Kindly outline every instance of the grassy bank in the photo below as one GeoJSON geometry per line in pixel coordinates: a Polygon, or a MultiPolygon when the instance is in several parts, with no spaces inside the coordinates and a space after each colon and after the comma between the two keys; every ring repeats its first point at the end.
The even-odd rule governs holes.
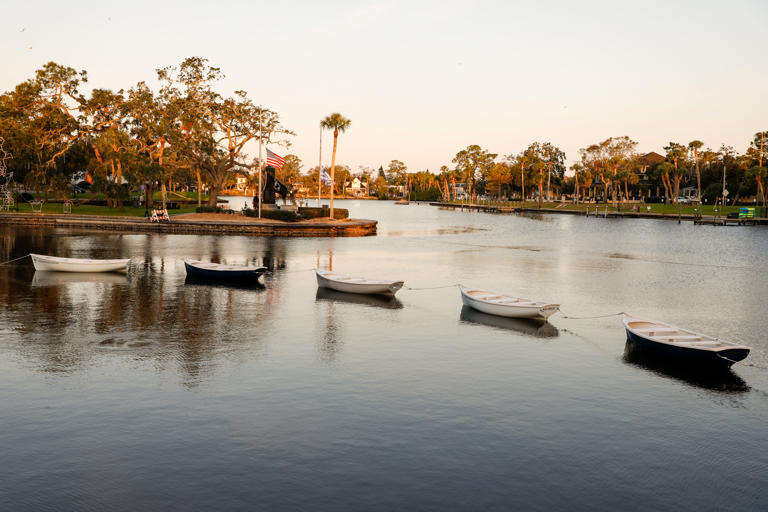
{"type": "MultiPolygon", "coordinates": [[[[144,217],[146,211],[144,207],[140,207],[124,206],[123,210],[116,208],[108,208],[104,206],[99,206],[85,204],[72,207],[71,213],[75,215],[119,216],[144,217]]],[[[42,213],[63,214],[63,204],[59,203],[44,203],[42,209],[42,213]]],[[[196,209],[196,205],[186,206],[176,210],[169,210],[169,214],[188,213],[193,213],[196,209]]],[[[18,209],[18,213],[32,213],[32,209],[29,203],[17,203],[18,209]]]]}
{"type": "MultiPolygon", "coordinates": [[[[693,215],[699,207],[703,215],[713,215],[717,213],[714,205],[676,205],[654,204],[637,204],[637,211],[644,213],[650,213],[675,215],[679,213],[693,215]]],[[[620,205],[616,207],[604,204],[566,204],[551,202],[543,202],[540,208],[585,212],[589,208],[592,213],[598,208],[600,213],[604,212],[607,206],[608,212],[633,212],[632,204],[620,205]]],[[[476,201],[471,204],[516,208],[527,208],[534,209],[539,208],[538,202],[503,201],[476,201]]],[[[739,211],[742,206],[727,206],[723,208],[718,207],[721,215],[739,211]]],[[[761,207],[756,207],[756,212],[759,217],[762,212],[761,207]]],[[[451,204],[461,205],[463,203],[455,201],[451,204]]]]}

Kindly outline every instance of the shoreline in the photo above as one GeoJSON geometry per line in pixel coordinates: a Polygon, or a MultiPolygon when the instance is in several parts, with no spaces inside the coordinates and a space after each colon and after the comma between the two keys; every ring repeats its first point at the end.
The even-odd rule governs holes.
{"type": "Polygon", "coordinates": [[[356,237],[376,235],[378,221],[367,219],[348,219],[344,220],[316,219],[308,221],[288,222],[273,220],[238,217],[234,215],[211,214],[198,218],[193,216],[205,214],[187,214],[171,215],[170,222],[151,222],[144,217],[99,216],[91,215],[24,213],[1,213],[0,218],[0,225],[18,225],[32,227],[51,227],[82,228],[108,231],[165,233],[172,234],[202,234],[292,237],[356,237]],[[211,215],[220,215],[233,218],[212,218],[211,215]]]}
{"type": "MultiPolygon", "coordinates": [[[[593,213],[594,205],[590,205],[589,217],[608,218],[638,218],[671,220],[692,221],[697,224],[718,225],[768,225],[768,218],[762,217],[756,217],[752,219],[728,219],[721,216],[717,218],[711,215],[703,215],[699,218],[691,214],[664,213],[654,212],[650,213],[637,211],[617,212],[613,211],[593,213]]],[[[552,208],[536,208],[471,204],[462,204],[439,202],[429,202],[429,205],[444,208],[475,210],[490,213],[515,213],[566,214],[587,217],[586,210],[572,210],[552,208]]]]}

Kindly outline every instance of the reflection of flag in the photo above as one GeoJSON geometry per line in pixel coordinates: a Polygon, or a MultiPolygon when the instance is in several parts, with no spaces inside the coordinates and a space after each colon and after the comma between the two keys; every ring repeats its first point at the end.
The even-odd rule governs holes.
{"type": "Polygon", "coordinates": [[[321,176],[320,178],[323,183],[327,185],[331,185],[331,179],[326,169],[322,169],[321,176]]]}
{"type": "Polygon", "coordinates": [[[271,151],[267,148],[267,159],[266,161],[267,165],[275,167],[277,169],[281,169],[285,162],[284,158],[271,151]]]}

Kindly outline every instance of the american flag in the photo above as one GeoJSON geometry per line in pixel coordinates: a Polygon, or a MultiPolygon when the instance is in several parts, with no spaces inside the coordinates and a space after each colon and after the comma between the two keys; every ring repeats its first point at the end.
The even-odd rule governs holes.
{"type": "Polygon", "coordinates": [[[281,169],[285,162],[284,158],[271,151],[267,148],[267,159],[266,161],[267,165],[274,167],[277,169],[281,169]]]}

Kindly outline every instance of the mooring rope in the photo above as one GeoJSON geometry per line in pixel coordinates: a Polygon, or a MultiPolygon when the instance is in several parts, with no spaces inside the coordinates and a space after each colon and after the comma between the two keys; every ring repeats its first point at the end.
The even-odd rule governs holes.
{"type": "Polygon", "coordinates": [[[428,290],[441,289],[455,287],[460,285],[457,283],[455,284],[445,285],[441,286],[429,287],[415,287],[403,286],[404,289],[411,291],[417,291],[428,290]]]}
{"type": "Polygon", "coordinates": [[[591,316],[570,316],[565,314],[562,310],[557,310],[564,319],[580,320],[589,319],[593,319],[606,318],[626,314],[623,312],[621,312],[610,314],[591,316]]]}
{"type": "Polygon", "coordinates": [[[2,265],[5,265],[31,256],[28,254],[21,257],[4,262],[0,263],[0,267],[2,265]]]}

